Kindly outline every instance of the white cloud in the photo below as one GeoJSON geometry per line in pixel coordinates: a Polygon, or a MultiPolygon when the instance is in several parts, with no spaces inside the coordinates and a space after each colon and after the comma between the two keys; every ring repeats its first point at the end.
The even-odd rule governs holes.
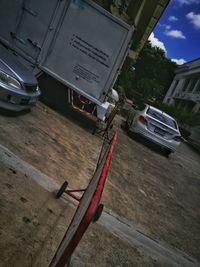
{"type": "Polygon", "coordinates": [[[166,24],[164,24],[158,23],[158,27],[159,25],[160,27],[166,29],[164,30],[168,30],[172,27],[170,25],[166,24]]]}
{"type": "Polygon", "coordinates": [[[163,42],[162,42],[157,38],[155,36],[153,32],[152,32],[148,40],[149,40],[151,44],[153,47],[157,47],[163,50],[164,50],[165,53],[167,53],[167,51],[163,42]]]}
{"type": "Polygon", "coordinates": [[[167,30],[171,29],[171,26],[170,25],[166,25],[165,29],[166,27],[166,31],[167,30]]]}
{"type": "Polygon", "coordinates": [[[176,2],[181,5],[185,5],[198,4],[200,3],[200,0],[174,0],[174,2],[176,2]]]}
{"type": "Polygon", "coordinates": [[[174,38],[186,39],[186,38],[182,32],[183,31],[177,30],[169,30],[171,31],[167,31],[166,30],[165,35],[170,36],[174,38]]]}
{"type": "Polygon", "coordinates": [[[178,64],[178,65],[182,65],[183,64],[186,62],[185,60],[181,58],[182,59],[171,59],[171,61],[172,61],[178,64]]]}
{"type": "Polygon", "coordinates": [[[173,16],[169,16],[168,20],[172,22],[178,21],[178,18],[172,15],[173,16]]]}
{"type": "Polygon", "coordinates": [[[195,28],[200,29],[200,14],[196,14],[193,12],[191,12],[186,15],[186,16],[195,27],[195,28]]]}

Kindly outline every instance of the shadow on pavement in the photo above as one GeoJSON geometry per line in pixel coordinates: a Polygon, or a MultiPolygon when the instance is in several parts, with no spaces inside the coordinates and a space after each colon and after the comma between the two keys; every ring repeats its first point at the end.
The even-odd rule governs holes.
{"type": "Polygon", "coordinates": [[[137,142],[143,145],[152,151],[156,153],[166,157],[166,158],[170,158],[170,155],[167,155],[166,151],[165,149],[160,147],[159,145],[155,144],[149,140],[138,134],[132,132],[128,130],[127,126],[125,121],[121,124],[121,128],[128,137],[135,140],[137,142]]]}
{"type": "Polygon", "coordinates": [[[17,117],[22,116],[27,114],[31,111],[30,109],[16,112],[16,111],[7,110],[2,108],[0,108],[0,115],[2,115],[8,117],[17,117]]]}

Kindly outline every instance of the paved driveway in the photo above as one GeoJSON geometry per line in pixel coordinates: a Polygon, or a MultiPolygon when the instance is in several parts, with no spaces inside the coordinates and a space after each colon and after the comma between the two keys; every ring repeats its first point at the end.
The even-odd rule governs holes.
{"type": "MultiPolygon", "coordinates": [[[[0,145],[22,161],[29,171],[21,170],[7,164],[1,162],[1,186],[0,203],[1,207],[0,228],[0,239],[1,259],[0,266],[47,266],[57,247],[74,211],[72,207],[54,199],[54,194],[47,191],[52,191],[66,179],[69,183],[71,188],[84,187],[88,182],[95,168],[102,141],[99,137],[91,135],[91,129],[87,119],[80,117],[81,123],[74,122],[70,116],[63,117],[40,103],[29,113],[14,117],[4,113],[0,114],[0,145]],[[38,186],[39,179],[33,180],[35,171],[39,174],[35,177],[49,177],[51,186],[45,183],[38,186]],[[25,257],[23,251],[27,252],[25,257]]],[[[115,128],[119,133],[119,137],[108,178],[105,187],[102,201],[105,205],[107,214],[120,221],[125,227],[129,225],[131,229],[166,248],[181,250],[180,255],[190,257],[187,261],[193,264],[194,258],[200,260],[200,229],[199,224],[200,204],[200,167],[200,156],[183,144],[178,152],[173,155],[169,159],[145,144],[134,140],[132,136],[128,136],[120,126],[123,118],[117,117],[115,121],[115,128]]],[[[75,266],[171,266],[170,264],[141,247],[125,238],[114,228],[110,229],[105,221],[91,226],[83,239],[74,256],[75,266]]]]}

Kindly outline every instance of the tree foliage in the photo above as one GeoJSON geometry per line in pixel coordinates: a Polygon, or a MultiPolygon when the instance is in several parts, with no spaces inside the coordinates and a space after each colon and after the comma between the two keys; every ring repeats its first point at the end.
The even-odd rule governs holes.
{"type": "Polygon", "coordinates": [[[161,49],[156,47],[152,47],[149,40],[144,46],[137,60],[136,64],[134,64],[135,69],[134,73],[131,69],[127,69],[126,64],[122,71],[122,72],[117,82],[117,86],[123,87],[127,96],[133,98],[139,95],[145,102],[149,99],[157,99],[155,100],[163,99],[171,83],[174,76],[174,71],[177,65],[165,56],[165,52],[161,49]]]}
{"type": "Polygon", "coordinates": [[[196,113],[189,112],[176,107],[177,106],[170,106],[166,104],[162,103],[156,103],[153,105],[164,111],[168,114],[177,119],[179,125],[184,128],[190,127],[198,125],[200,125],[200,112],[196,113]]]}

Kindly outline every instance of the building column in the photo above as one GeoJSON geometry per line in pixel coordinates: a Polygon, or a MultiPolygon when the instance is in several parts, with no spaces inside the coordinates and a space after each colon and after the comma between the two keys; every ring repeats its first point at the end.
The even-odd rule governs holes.
{"type": "MultiPolygon", "coordinates": [[[[196,83],[192,92],[194,95],[196,92],[196,90],[200,84],[200,79],[198,79],[196,83]]],[[[198,92],[197,91],[197,93],[198,93],[198,92]]]]}
{"type": "Polygon", "coordinates": [[[171,98],[172,93],[176,86],[178,85],[177,80],[174,79],[171,84],[168,90],[166,95],[165,96],[163,101],[164,103],[168,103],[168,99],[171,98]]]}
{"type": "Polygon", "coordinates": [[[189,91],[190,87],[192,84],[194,80],[195,79],[190,79],[190,80],[185,91],[185,93],[193,93],[194,89],[196,86],[198,81],[196,82],[194,87],[192,91],[189,91]]]}
{"type": "Polygon", "coordinates": [[[187,78],[181,78],[183,79],[179,80],[179,83],[178,83],[175,91],[174,91],[172,96],[170,97],[174,97],[178,94],[176,93],[180,93],[185,92],[185,90],[183,91],[186,81],[187,83],[187,78]]]}
{"type": "Polygon", "coordinates": [[[165,97],[163,102],[166,103],[172,104],[173,102],[174,95],[175,97],[177,93],[180,92],[181,92],[186,80],[187,79],[183,78],[179,80],[174,80],[173,81],[165,97]],[[168,98],[171,101],[169,102],[168,103],[168,98]],[[178,83],[176,82],[178,81],[178,83]]]}

